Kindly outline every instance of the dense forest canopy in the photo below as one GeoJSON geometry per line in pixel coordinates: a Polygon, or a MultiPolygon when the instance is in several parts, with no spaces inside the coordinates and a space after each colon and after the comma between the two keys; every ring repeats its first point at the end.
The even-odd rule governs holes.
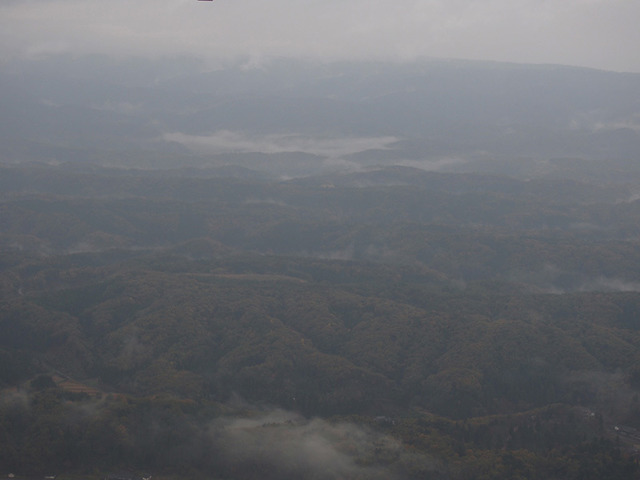
{"type": "Polygon", "coordinates": [[[219,438],[236,434],[225,422],[239,422],[249,411],[256,430],[245,432],[253,442],[269,441],[291,450],[289,435],[317,435],[345,465],[319,479],[339,475],[420,478],[427,473],[438,478],[512,478],[514,467],[525,478],[599,478],[595,472],[620,472],[610,478],[630,478],[639,428],[640,292],[637,201],[620,201],[629,185],[589,183],[551,179],[522,180],[500,176],[430,173],[405,167],[381,168],[314,179],[274,180],[178,171],[154,172],[98,168],[92,171],[42,165],[2,166],[0,348],[2,399],[3,464],[16,472],[27,463],[29,472],[123,468],[252,479],[253,471],[267,468],[272,478],[311,474],[318,464],[279,462],[250,449],[228,456],[219,438]],[[349,442],[355,431],[363,440],[346,455],[334,442],[349,442]],[[596,463],[583,477],[585,457],[596,463]],[[271,415],[278,419],[264,427],[261,418],[271,415]],[[330,423],[307,423],[314,418],[326,418],[330,423]]]}
{"type": "Polygon", "coordinates": [[[575,69],[438,62],[420,65],[299,65],[284,61],[260,72],[235,69],[165,78],[146,90],[137,74],[106,87],[86,73],[71,72],[35,89],[37,69],[17,68],[0,74],[13,93],[0,101],[16,118],[2,130],[0,178],[0,474],[228,479],[623,479],[638,478],[640,431],[640,173],[635,107],[627,102],[638,88],[638,77],[575,69]],[[125,114],[103,106],[134,92],[141,105],[125,114]],[[64,80],[70,75],[93,90],[73,96],[64,80]],[[213,140],[233,146],[226,153],[206,150],[213,140]],[[537,84],[540,102],[522,93],[537,84]],[[38,126],[29,136],[20,125],[38,126]]]}

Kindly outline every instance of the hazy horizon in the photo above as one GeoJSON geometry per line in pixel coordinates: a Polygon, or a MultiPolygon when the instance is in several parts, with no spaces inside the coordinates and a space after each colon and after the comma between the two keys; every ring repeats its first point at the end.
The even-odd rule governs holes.
{"type": "Polygon", "coordinates": [[[635,20],[640,17],[640,3],[621,0],[568,0],[561,2],[525,0],[434,0],[376,1],[348,0],[340,2],[275,0],[267,3],[256,0],[200,2],[193,0],[141,0],[132,3],[119,0],[86,3],[78,0],[10,0],[0,4],[0,66],[12,59],[42,59],[51,55],[68,53],[77,56],[101,54],[119,58],[156,58],[186,56],[214,63],[230,58],[247,57],[249,66],[255,66],[272,57],[329,60],[377,60],[410,61],[423,58],[446,58],[538,64],[559,64],[625,72],[640,72],[640,59],[636,52],[640,37],[635,20]]]}

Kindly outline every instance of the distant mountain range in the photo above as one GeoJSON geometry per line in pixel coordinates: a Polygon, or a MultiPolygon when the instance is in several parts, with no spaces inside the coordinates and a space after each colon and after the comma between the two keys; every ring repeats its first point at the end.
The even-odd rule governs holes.
{"type": "Polygon", "coordinates": [[[212,69],[188,60],[117,62],[104,57],[75,58],[60,56],[38,61],[6,64],[0,71],[3,95],[0,101],[0,159],[6,161],[87,162],[156,167],[241,165],[279,175],[292,176],[372,165],[404,164],[432,170],[501,172],[528,176],[539,173],[551,159],[573,159],[624,162],[636,159],[640,148],[640,74],[615,73],[580,68],[455,61],[427,61],[415,63],[316,63],[279,59],[258,68],[246,68],[240,61],[212,69]]]}

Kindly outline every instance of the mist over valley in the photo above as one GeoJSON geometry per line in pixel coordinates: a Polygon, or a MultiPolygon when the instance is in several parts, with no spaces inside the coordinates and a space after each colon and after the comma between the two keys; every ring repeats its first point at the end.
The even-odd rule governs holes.
{"type": "Polygon", "coordinates": [[[573,67],[453,60],[388,61],[226,60],[213,65],[190,58],[116,60],[110,57],[59,55],[5,61],[0,69],[0,403],[0,475],[70,478],[335,479],[638,479],[640,428],[640,75],[573,67]]]}

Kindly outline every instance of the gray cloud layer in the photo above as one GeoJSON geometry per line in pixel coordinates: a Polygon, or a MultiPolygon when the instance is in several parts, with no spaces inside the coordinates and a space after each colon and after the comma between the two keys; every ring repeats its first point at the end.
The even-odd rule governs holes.
{"type": "Polygon", "coordinates": [[[4,0],[0,6],[0,54],[2,58],[31,57],[54,53],[160,56],[187,54],[212,60],[245,55],[257,61],[273,55],[334,59],[357,58],[410,59],[427,56],[538,63],[558,63],[627,71],[640,71],[640,58],[637,54],[640,32],[636,24],[640,14],[640,2],[633,0],[407,0],[218,0],[207,2],[192,0],[117,0],[88,2],[79,0],[4,0]]]}

